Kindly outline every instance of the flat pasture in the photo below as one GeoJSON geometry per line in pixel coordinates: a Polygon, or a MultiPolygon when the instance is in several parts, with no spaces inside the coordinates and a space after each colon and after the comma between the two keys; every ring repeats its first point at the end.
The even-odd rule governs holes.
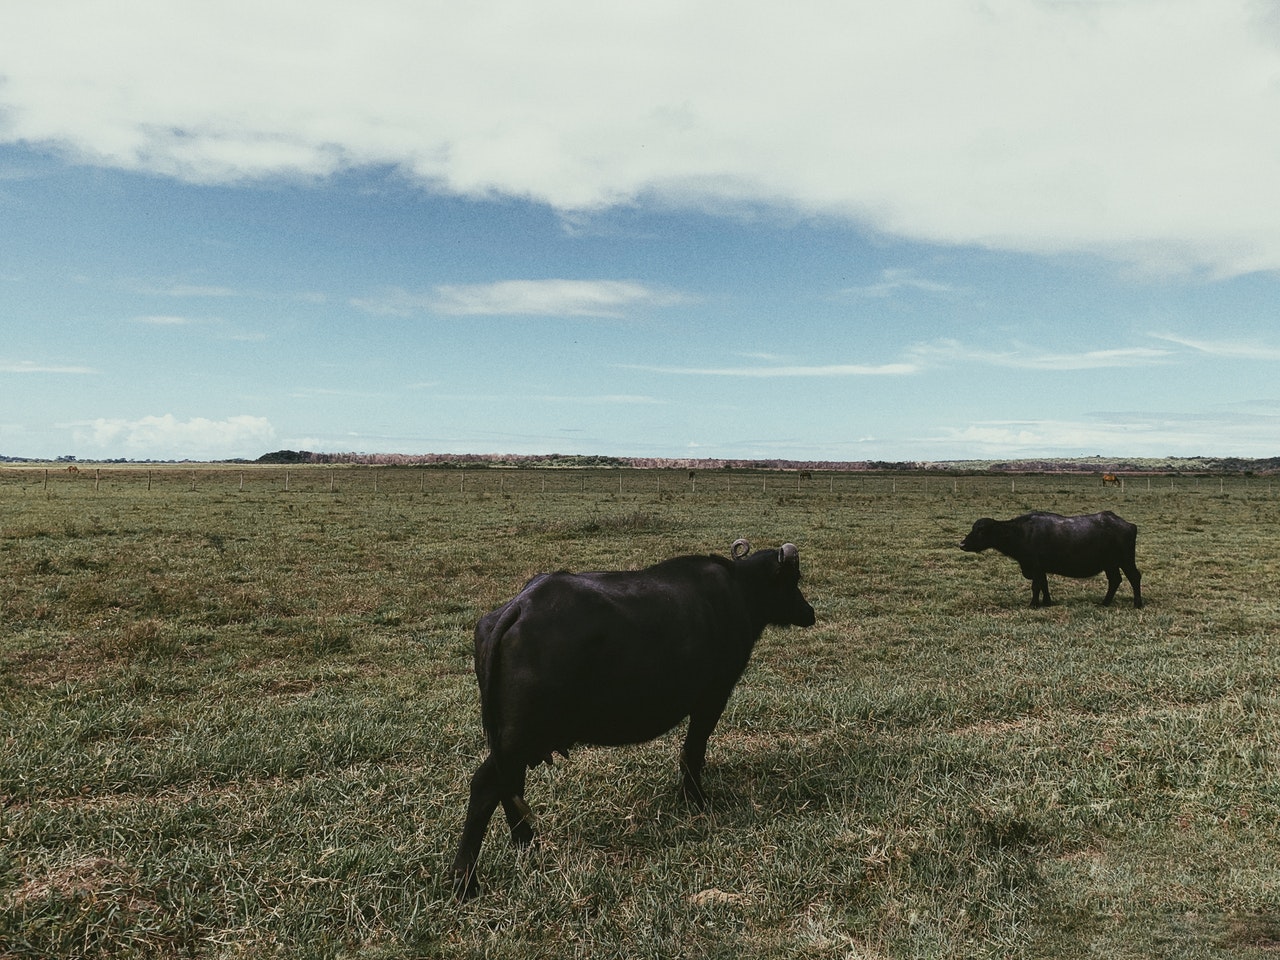
{"type": "Polygon", "coordinates": [[[1097,476],[821,472],[493,469],[84,465],[0,466],[0,957],[787,957],[1268,957],[1280,950],[1280,490],[1264,476],[1139,476],[1105,489],[1097,476]],[[581,749],[528,777],[539,841],[517,854],[497,816],[481,853],[479,899],[455,905],[448,875],[473,769],[485,753],[470,653],[473,623],[541,570],[635,568],[681,553],[727,552],[738,536],[762,548],[797,543],[815,627],[767,631],[710,744],[705,781],[713,806],[697,811],[679,799],[676,761],[681,731],[633,749],[581,749]],[[1127,583],[1104,609],[1105,580],[1050,579],[1056,606],[1030,610],[1030,586],[1006,557],[964,554],[956,545],[978,516],[1009,517],[1032,508],[1075,514],[1109,508],[1136,523],[1146,608],[1133,610],[1127,583]]]}

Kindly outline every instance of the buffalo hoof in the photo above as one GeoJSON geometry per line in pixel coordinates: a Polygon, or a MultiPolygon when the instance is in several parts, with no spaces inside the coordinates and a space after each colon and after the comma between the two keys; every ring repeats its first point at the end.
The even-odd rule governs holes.
{"type": "Polygon", "coordinates": [[[527,848],[531,843],[534,837],[534,830],[530,824],[522,821],[511,828],[511,838],[512,842],[517,848],[522,849],[527,848]]]}
{"type": "Polygon", "coordinates": [[[474,872],[460,872],[455,874],[453,881],[453,891],[455,899],[461,903],[475,898],[480,893],[480,886],[474,875],[474,872]]]}
{"type": "Polygon", "coordinates": [[[685,781],[682,785],[681,791],[683,799],[688,803],[702,809],[707,808],[710,804],[709,798],[705,791],[698,785],[689,781],[685,781]]]}
{"type": "Polygon", "coordinates": [[[533,824],[534,820],[533,814],[523,797],[517,794],[507,801],[508,813],[512,841],[515,846],[522,849],[528,846],[532,841],[534,834],[533,824]]]}

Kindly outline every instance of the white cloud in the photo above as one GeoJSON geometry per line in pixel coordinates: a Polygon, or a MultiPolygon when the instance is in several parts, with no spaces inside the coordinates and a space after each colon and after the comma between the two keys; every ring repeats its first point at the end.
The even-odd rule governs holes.
{"type": "MultiPolygon", "coordinates": [[[[1128,425],[1053,421],[986,421],[955,428],[944,429],[938,439],[940,443],[961,445],[974,456],[1014,456],[1032,453],[1043,455],[1066,452],[1072,453],[1106,451],[1116,447],[1128,425]]],[[[1143,446],[1130,435],[1120,447],[1127,452],[1143,446]]]]}
{"type": "Polygon", "coordinates": [[[474,285],[448,285],[437,287],[432,306],[437,312],[460,315],[493,315],[512,314],[616,317],[633,307],[674,305],[686,301],[681,295],[657,290],[635,281],[549,279],[533,281],[511,281],[474,285]]]}
{"type": "Polygon", "coordinates": [[[1019,344],[1000,350],[973,348],[953,339],[913,345],[903,359],[882,364],[809,364],[785,362],[780,358],[763,355],[743,355],[766,362],[742,366],[618,365],[623,369],[670,375],[709,377],[769,378],[888,377],[911,376],[936,367],[977,364],[1007,368],[1057,371],[1139,367],[1171,362],[1173,355],[1170,350],[1138,347],[1083,351],[1072,353],[1038,351],[1019,344]]]}
{"type": "MultiPolygon", "coordinates": [[[[234,296],[237,292],[230,287],[215,285],[198,285],[175,283],[160,285],[143,285],[138,288],[138,292],[146,295],[182,298],[221,298],[234,296]]],[[[0,92],[4,87],[0,85],[0,92]]]]}
{"type": "Polygon", "coordinates": [[[58,374],[81,375],[97,373],[94,369],[86,366],[78,365],[41,363],[25,360],[18,361],[0,360],[0,374],[58,374]]]}
{"type": "Polygon", "coordinates": [[[370,314],[390,316],[409,316],[425,311],[431,305],[431,296],[424,294],[414,294],[402,289],[397,288],[384,291],[376,296],[357,298],[351,298],[349,302],[351,306],[370,314]]]}
{"type": "Polygon", "coordinates": [[[889,363],[876,365],[858,364],[836,364],[814,365],[793,364],[765,366],[731,367],[691,367],[644,365],[617,365],[621,368],[661,374],[714,377],[769,378],[882,376],[904,376],[918,373],[921,367],[912,363],[889,363]]]}
{"type": "Polygon", "coordinates": [[[75,443],[87,449],[86,454],[115,458],[217,460],[245,457],[256,457],[270,450],[275,440],[275,430],[266,418],[244,415],[218,420],[199,418],[180,420],[169,413],[162,416],[147,416],[135,420],[102,418],[75,425],[73,436],[75,443]]]}
{"type": "Polygon", "coordinates": [[[1261,405],[1250,409],[1225,407],[1206,413],[1166,412],[1133,412],[1098,414],[1079,420],[980,421],[961,426],[944,427],[923,446],[932,447],[936,456],[947,459],[1034,456],[1080,456],[1096,454],[1157,457],[1213,455],[1251,457],[1271,457],[1280,445],[1280,409],[1261,405]]]}
{"type": "Polygon", "coordinates": [[[585,395],[577,396],[565,395],[540,397],[545,401],[559,403],[565,403],[582,406],[610,406],[614,405],[623,406],[635,406],[668,405],[671,401],[650,396],[644,395],[616,394],[618,395],[585,395]]]}
{"type": "Polygon", "coordinates": [[[948,284],[933,281],[917,275],[915,271],[904,269],[884,269],[879,281],[864,286],[848,288],[842,292],[847,294],[875,298],[886,298],[905,290],[936,294],[954,293],[955,288],[948,284]]]}
{"type": "Polygon", "coordinates": [[[1280,361],[1280,348],[1254,342],[1220,341],[1209,341],[1194,339],[1167,334],[1151,334],[1155,338],[1183,346],[1201,353],[1231,359],[1258,361],[1280,361]]]}
{"type": "Polygon", "coordinates": [[[934,365],[967,364],[974,363],[1009,368],[1063,371],[1108,368],[1130,368],[1171,362],[1172,352],[1164,349],[1133,347],[1083,351],[1069,353],[1040,351],[1017,343],[1004,350],[972,348],[954,340],[940,340],[930,343],[917,345],[910,350],[911,356],[923,364],[934,365]]]}
{"type": "Polygon", "coordinates": [[[544,316],[619,317],[634,308],[671,306],[687,302],[689,298],[676,292],[660,290],[635,281],[546,279],[502,281],[493,283],[437,286],[431,294],[412,293],[401,289],[394,289],[375,297],[352,299],[352,305],[369,313],[407,316],[422,312],[432,312],[448,315],[537,315],[544,316]]]}
{"type": "Polygon", "coordinates": [[[53,145],[84,161],[211,183],[278,175],[313,177],[360,165],[391,165],[433,189],[474,196],[518,195],[573,213],[652,197],[703,208],[720,203],[773,203],[859,221],[875,230],[920,240],[1034,252],[1091,251],[1156,270],[1204,269],[1219,275],[1280,268],[1280,126],[1280,32],[1255,0],[1139,0],[1057,3],[1016,0],[902,0],[896,4],[819,2],[801,9],[757,0],[595,5],[567,0],[379,3],[124,0],[109,4],[28,3],[7,6],[0,31],[0,140],[53,145]]]}
{"type": "Polygon", "coordinates": [[[267,335],[259,331],[243,330],[235,329],[219,318],[197,318],[174,314],[161,314],[157,315],[144,315],[133,318],[133,322],[154,327],[180,328],[184,327],[199,328],[205,335],[218,340],[243,343],[255,343],[267,341],[267,335]]]}

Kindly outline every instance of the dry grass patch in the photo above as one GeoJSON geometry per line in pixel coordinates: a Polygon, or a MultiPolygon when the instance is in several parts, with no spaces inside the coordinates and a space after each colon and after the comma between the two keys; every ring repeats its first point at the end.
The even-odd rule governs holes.
{"type": "Polygon", "coordinates": [[[1268,957],[1275,952],[1280,901],[1280,815],[1277,811],[1280,567],[1274,547],[1280,504],[1253,487],[1179,485],[1104,495],[1089,478],[1019,478],[1015,494],[1006,480],[823,476],[810,483],[742,471],[689,482],[604,471],[455,474],[386,471],[379,479],[341,472],[277,474],[209,471],[130,472],[93,484],[0,484],[0,956],[298,956],[324,958],[615,956],[761,957],[1268,957]],[[540,841],[525,854],[512,851],[499,817],[484,846],[482,897],[462,908],[451,902],[447,872],[483,740],[470,658],[474,621],[541,570],[639,567],[682,552],[725,552],[739,535],[761,547],[798,542],[817,627],[766,633],[709,746],[710,810],[692,809],[678,797],[677,759],[682,731],[634,750],[585,750],[528,778],[540,841]],[[1107,505],[1137,523],[1147,609],[1099,608],[1103,580],[1054,583],[1060,606],[1035,612],[1014,563],[962,554],[954,544],[977,516],[1010,516],[1035,508],[1082,514],[1107,505]]]}

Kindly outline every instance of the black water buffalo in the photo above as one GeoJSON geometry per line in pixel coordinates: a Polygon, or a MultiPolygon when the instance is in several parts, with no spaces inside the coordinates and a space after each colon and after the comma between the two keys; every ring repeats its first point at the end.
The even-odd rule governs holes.
{"type": "Polygon", "coordinates": [[[812,626],[816,614],[799,589],[800,569],[796,545],[753,553],[742,539],[733,545],[732,560],[719,556],[682,556],[639,571],[541,574],[530,580],[516,597],[479,619],[475,632],[475,664],[489,754],[472,777],[466,819],[453,869],[454,895],[463,900],[479,892],[474,870],[487,826],[499,802],[503,806],[514,844],[525,846],[533,837],[532,816],[523,796],[527,770],[579,744],[614,745],[645,743],[690,717],[680,759],[683,795],[697,804],[706,803],[701,781],[707,742],[766,625],[812,626]]]}
{"type": "Polygon", "coordinates": [[[1134,607],[1142,607],[1141,576],[1135,561],[1137,527],[1108,510],[1097,514],[1067,517],[1047,512],[1033,512],[1009,520],[979,519],[959,546],[966,551],[977,552],[993,548],[1018,562],[1024,577],[1032,581],[1032,607],[1051,605],[1047,577],[1049,573],[1076,578],[1088,578],[1105,571],[1109,587],[1102,604],[1111,604],[1120,583],[1122,569],[1132,587],[1134,607]]]}

